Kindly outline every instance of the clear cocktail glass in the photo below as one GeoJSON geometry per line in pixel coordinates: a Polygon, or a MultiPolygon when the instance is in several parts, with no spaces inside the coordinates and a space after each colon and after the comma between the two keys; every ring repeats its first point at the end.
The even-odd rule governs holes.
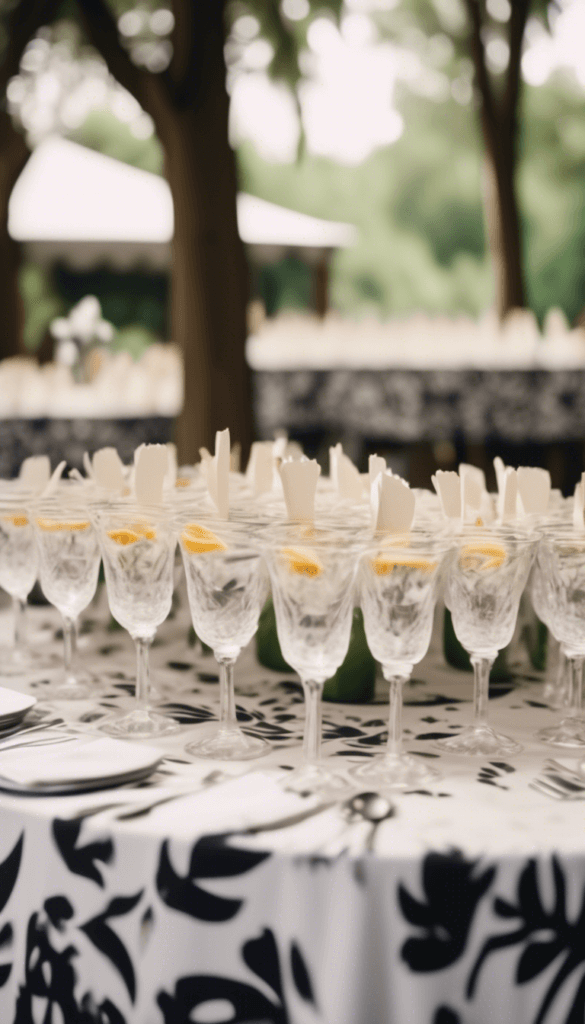
{"type": "Polygon", "coordinates": [[[542,599],[550,630],[564,649],[570,665],[570,703],[566,713],[558,724],[542,730],[538,735],[541,740],[554,746],[573,748],[585,747],[585,721],[582,711],[582,691],[583,663],[585,656],[585,534],[576,532],[572,526],[554,528],[546,532],[540,542],[537,558],[542,584],[542,599]]]}
{"type": "Polygon", "coordinates": [[[6,677],[19,677],[32,670],[39,670],[51,663],[51,658],[41,651],[32,650],[26,643],[26,626],[25,615],[27,598],[35,583],[38,571],[38,553],[35,540],[31,509],[34,496],[23,491],[15,484],[4,482],[0,494],[0,585],[10,596],[12,601],[14,628],[12,646],[2,650],[0,670],[0,675],[6,677]]]}
{"type": "Polygon", "coordinates": [[[450,611],[456,636],[470,656],[474,672],[474,722],[456,735],[439,741],[439,747],[457,753],[480,756],[510,756],[521,751],[520,745],[510,738],[496,732],[488,723],[489,674],[497,653],[512,640],[521,596],[528,578],[537,542],[536,534],[519,526],[494,526],[489,528],[477,527],[464,528],[454,540],[454,548],[446,571],[445,602],[450,611]]]}
{"type": "Polygon", "coordinates": [[[370,651],[381,664],[384,677],[389,684],[389,724],[387,750],[362,765],[351,773],[361,781],[386,789],[406,789],[415,788],[439,778],[439,774],[421,759],[402,751],[402,710],[403,686],[410,678],[414,665],[421,661],[428,649],[432,633],[435,604],[441,581],[441,570],[448,547],[446,539],[436,532],[421,530],[405,535],[380,539],[369,547],[361,560],[358,579],[365,630],[370,651]]]}
{"type": "Polygon", "coordinates": [[[273,529],[266,547],[266,556],[270,574],[278,637],[284,658],[300,675],[305,698],[304,764],[286,778],[287,788],[303,791],[331,791],[348,788],[348,777],[321,757],[321,696],[325,681],[332,677],[345,658],[349,645],[355,594],[355,580],[360,556],[366,540],[358,541],[356,533],[334,528],[317,528],[292,524],[273,529]]]}
{"type": "MultiPolygon", "coordinates": [[[[569,704],[572,686],[571,681],[571,665],[562,644],[559,645],[555,677],[546,681],[543,697],[552,708],[564,708],[569,704]]],[[[539,619],[547,628],[552,636],[554,636],[550,620],[549,603],[547,599],[547,590],[546,581],[537,555],[530,574],[528,589],[534,610],[539,619]]]]}
{"type": "Polygon", "coordinates": [[[50,699],[85,699],[95,694],[96,680],[77,665],[77,624],[79,615],[86,609],[96,593],[101,555],[96,532],[91,521],[82,489],[76,485],[65,484],[51,498],[37,503],[34,513],[34,524],[39,554],[40,581],[45,597],[61,613],[64,644],[64,669],[60,677],[53,680],[44,688],[43,695],[50,699]]]}
{"type": "Polygon", "coordinates": [[[147,506],[123,499],[115,503],[92,504],[91,513],[101,549],[109,604],[112,615],[129,633],[135,642],[137,659],[136,692],[136,708],[125,714],[113,716],[100,723],[100,728],[117,738],[148,739],[174,731],[179,727],[172,718],[151,709],[149,649],[158,628],[168,616],[172,602],[176,537],[171,509],[163,505],[147,506]]]}
{"type": "Polygon", "coordinates": [[[212,732],[190,743],[185,749],[196,756],[221,760],[250,760],[266,754],[270,749],[270,744],[262,738],[249,735],[238,725],[235,704],[234,669],[239,654],[255,634],[268,589],[266,572],[257,531],[251,523],[197,518],[195,522],[188,514],[180,519],[179,542],[183,559],[189,603],[195,633],[213,652],[219,666],[220,686],[219,722],[212,732]]]}

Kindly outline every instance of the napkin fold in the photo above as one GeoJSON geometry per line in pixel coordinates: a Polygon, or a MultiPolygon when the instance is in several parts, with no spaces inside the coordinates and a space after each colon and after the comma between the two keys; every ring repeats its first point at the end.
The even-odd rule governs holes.
{"type": "Polygon", "coordinates": [[[363,494],[363,484],[361,475],[351,460],[343,451],[342,445],[339,443],[329,449],[330,463],[330,477],[336,490],[341,498],[352,501],[359,501],[363,494]]]}
{"type": "Polygon", "coordinates": [[[220,517],[227,520],[229,515],[229,483],[230,461],[230,431],[227,427],[224,431],[216,431],[215,444],[215,453],[213,457],[206,449],[201,449],[201,454],[209,495],[220,517]]]}
{"type": "Polygon", "coordinates": [[[573,501],[573,526],[582,533],[585,529],[585,473],[582,473],[580,482],[576,484],[573,501]]]}
{"type": "Polygon", "coordinates": [[[169,467],[169,457],[166,445],[158,444],[143,444],[134,453],[134,489],[137,502],[146,505],[156,505],[161,504],[163,496],[163,483],[169,467]]]}
{"type": "Polygon", "coordinates": [[[274,453],[275,443],[268,441],[257,441],[252,443],[250,454],[245,474],[247,483],[255,496],[271,491],[273,483],[273,473],[275,460],[274,453]]]}
{"type": "Polygon", "coordinates": [[[415,496],[407,482],[388,471],[377,475],[371,487],[372,518],[375,531],[395,534],[408,532],[411,528],[415,511],[415,496]]]}
{"type": "Polygon", "coordinates": [[[19,475],[19,480],[24,488],[35,493],[40,493],[47,485],[51,476],[50,459],[46,454],[41,456],[32,456],[25,459],[20,466],[19,475]]]}
{"type": "Polygon", "coordinates": [[[451,519],[460,519],[462,515],[462,494],[461,483],[458,472],[450,471],[437,470],[431,479],[436,492],[438,494],[445,517],[451,519]]]}
{"type": "Polygon", "coordinates": [[[122,494],[125,486],[123,464],[116,449],[112,447],[105,447],[96,451],[90,464],[91,475],[99,487],[113,494],[122,494]]]}
{"type": "Polygon", "coordinates": [[[502,523],[515,518],[517,514],[518,496],[518,480],[517,471],[511,467],[506,467],[498,480],[498,517],[502,523]]]}
{"type": "Polygon", "coordinates": [[[368,465],[368,479],[370,491],[371,494],[371,488],[378,474],[385,472],[387,469],[385,459],[375,454],[369,456],[368,465]]]}
{"type": "Polygon", "coordinates": [[[519,467],[517,471],[518,493],[520,501],[521,511],[525,514],[544,514],[548,507],[551,489],[551,479],[550,474],[547,470],[536,467],[519,467]]]}
{"type": "Polygon", "coordinates": [[[309,460],[304,456],[299,460],[285,460],[280,466],[280,475],[282,483],[288,518],[292,521],[310,523],[314,522],[314,515],[315,497],[317,482],[321,469],[316,460],[309,460]]]}

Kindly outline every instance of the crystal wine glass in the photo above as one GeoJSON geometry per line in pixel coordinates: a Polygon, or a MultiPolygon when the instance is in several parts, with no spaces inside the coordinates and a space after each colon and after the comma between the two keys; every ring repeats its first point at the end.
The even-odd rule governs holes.
{"type": "Polygon", "coordinates": [[[67,485],[61,487],[51,499],[39,502],[35,508],[34,523],[39,554],[41,587],[46,598],[61,613],[64,644],[64,670],[60,679],[52,681],[43,691],[45,697],[56,699],[84,699],[92,695],[96,684],[90,675],[76,666],[77,642],[77,621],[80,614],[89,605],[96,592],[101,557],[97,536],[89,516],[86,502],[78,485],[67,485]]]}
{"type": "Polygon", "coordinates": [[[583,661],[585,657],[585,534],[578,533],[571,527],[555,527],[541,538],[537,560],[543,586],[542,598],[551,631],[564,649],[570,664],[570,706],[567,713],[558,724],[543,730],[538,734],[541,740],[554,746],[577,748],[585,746],[585,720],[582,713],[582,689],[583,661]]]}
{"type": "Polygon", "coordinates": [[[262,756],[270,750],[270,744],[263,739],[249,735],[238,726],[235,707],[234,668],[240,652],[254,636],[267,592],[266,572],[254,526],[250,524],[210,520],[187,521],[183,520],[180,526],[179,541],[184,564],[188,596],[194,630],[199,638],[213,650],[220,672],[220,698],[219,723],[212,733],[190,743],[185,749],[196,756],[224,760],[247,760],[262,756]]]}
{"type": "Polygon", "coordinates": [[[457,753],[484,756],[511,756],[522,749],[515,741],[494,731],[488,723],[489,674],[497,653],[512,640],[521,596],[527,581],[537,541],[535,534],[512,526],[494,526],[490,528],[465,528],[459,536],[446,573],[445,603],[451,612],[454,630],[459,641],[468,652],[474,669],[474,722],[456,735],[439,741],[440,747],[457,753]]]}
{"type": "Polygon", "coordinates": [[[434,611],[447,544],[436,532],[413,532],[409,536],[379,540],[368,549],[361,561],[358,577],[365,630],[369,648],[376,659],[381,663],[384,676],[390,686],[388,743],[385,753],[367,761],[352,772],[355,777],[379,787],[395,789],[415,788],[439,777],[438,773],[420,759],[402,752],[402,686],[409,680],[414,665],[421,661],[428,649],[432,632],[434,611]]]}
{"type": "MultiPolygon", "coordinates": [[[[563,708],[567,706],[570,700],[571,690],[571,668],[569,660],[561,643],[558,649],[558,656],[555,677],[547,681],[543,693],[543,697],[552,708],[563,708]]],[[[550,619],[546,583],[537,554],[530,575],[528,588],[534,610],[539,619],[547,628],[552,638],[554,635],[550,619]]]]}
{"type": "Polygon", "coordinates": [[[287,788],[299,791],[332,791],[346,789],[348,785],[347,777],[323,761],[321,754],[321,696],[325,681],[332,677],[345,658],[349,644],[354,603],[354,585],[360,555],[365,545],[348,532],[340,529],[317,529],[307,526],[289,525],[274,529],[265,550],[270,574],[278,637],[284,658],[299,673],[305,697],[304,765],[286,777],[287,788]]]}
{"type": "Polygon", "coordinates": [[[50,660],[43,653],[31,650],[26,643],[26,629],[25,614],[27,598],[36,581],[38,569],[38,557],[30,508],[34,497],[5,482],[0,495],[0,585],[12,598],[14,629],[12,647],[2,650],[2,675],[8,677],[21,676],[36,668],[45,667],[50,660]]]}
{"type": "Polygon", "coordinates": [[[131,500],[122,500],[114,504],[104,503],[91,505],[92,519],[95,525],[102,554],[109,605],[112,615],[130,634],[137,646],[136,708],[122,716],[111,716],[99,727],[116,737],[146,739],[174,731],[178,726],[169,716],[151,710],[149,649],[157,629],[168,616],[172,602],[176,537],[171,511],[164,506],[143,506],[131,500]]]}

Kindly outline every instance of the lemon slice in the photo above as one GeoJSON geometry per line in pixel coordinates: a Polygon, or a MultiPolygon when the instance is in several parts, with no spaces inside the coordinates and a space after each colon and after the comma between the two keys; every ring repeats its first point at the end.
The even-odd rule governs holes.
{"type": "Polygon", "coordinates": [[[37,517],[37,524],[39,528],[47,532],[70,531],[82,532],[90,527],[90,522],[86,520],[71,521],[63,521],[37,517]]]}
{"type": "Polygon", "coordinates": [[[493,569],[500,568],[507,558],[507,553],[504,547],[497,543],[488,541],[480,541],[465,545],[461,551],[459,559],[459,565],[461,569],[468,570],[487,571],[493,569]]]}
{"type": "Polygon", "coordinates": [[[29,525],[29,520],[25,513],[15,513],[13,514],[8,514],[3,516],[3,520],[10,523],[16,527],[23,527],[29,525]]]}
{"type": "Polygon", "coordinates": [[[178,477],[175,482],[175,488],[184,488],[190,486],[191,482],[189,478],[185,477],[178,477]]]}
{"type": "Polygon", "coordinates": [[[197,554],[215,551],[222,551],[227,550],[227,545],[210,530],[197,524],[188,524],[183,530],[181,538],[184,546],[188,552],[197,554]]]}
{"type": "Polygon", "coordinates": [[[149,523],[138,523],[140,522],[131,524],[130,531],[136,533],[141,539],[154,540],[156,537],[156,531],[149,523]]]}
{"type": "Polygon", "coordinates": [[[371,565],[374,571],[378,575],[386,575],[392,572],[396,568],[408,568],[417,570],[424,573],[431,573],[435,571],[438,563],[423,557],[418,557],[413,555],[407,556],[399,556],[381,555],[371,560],[371,565]]]}
{"type": "Polygon", "coordinates": [[[287,548],[282,551],[283,556],[287,559],[289,571],[310,577],[315,577],[319,575],[323,572],[323,566],[316,554],[311,550],[304,548],[287,548]]]}
{"type": "Polygon", "coordinates": [[[126,528],[108,531],[108,537],[116,543],[120,545],[125,546],[135,543],[140,539],[140,535],[134,530],[126,528]]]}

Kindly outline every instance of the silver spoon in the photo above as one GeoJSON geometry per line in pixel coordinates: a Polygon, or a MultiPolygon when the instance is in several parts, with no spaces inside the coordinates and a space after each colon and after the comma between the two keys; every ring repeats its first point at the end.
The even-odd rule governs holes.
{"type": "Polygon", "coordinates": [[[344,805],[347,822],[352,823],[361,819],[369,822],[372,826],[366,844],[366,851],[373,852],[376,832],[382,822],[389,819],[395,815],[396,811],[395,805],[381,794],[374,792],[365,792],[353,795],[344,805]]]}

